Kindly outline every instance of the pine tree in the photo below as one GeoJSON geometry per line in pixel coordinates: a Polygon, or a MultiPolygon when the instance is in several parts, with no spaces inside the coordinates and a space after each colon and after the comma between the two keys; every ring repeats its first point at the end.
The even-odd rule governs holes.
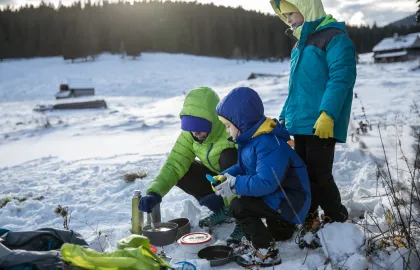
{"type": "Polygon", "coordinates": [[[124,8],[126,13],[128,17],[124,22],[126,26],[125,27],[124,37],[123,42],[124,40],[124,45],[127,56],[130,56],[134,59],[140,55],[142,50],[141,47],[142,26],[135,21],[136,17],[135,15],[137,11],[130,6],[126,5],[124,8]]]}
{"type": "Polygon", "coordinates": [[[419,9],[416,14],[416,22],[419,23],[420,23],[420,0],[417,0],[418,5],[419,9]]]}
{"type": "Polygon", "coordinates": [[[233,51],[232,56],[232,58],[237,60],[237,63],[239,63],[239,60],[242,59],[243,56],[242,55],[241,49],[237,46],[236,46],[233,51]]]}
{"type": "Polygon", "coordinates": [[[65,33],[63,44],[62,52],[64,60],[71,60],[74,64],[74,60],[78,58],[78,55],[79,57],[77,46],[78,48],[78,43],[76,40],[77,34],[76,36],[76,31],[74,27],[70,25],[67,29],[65,33]]]}
{"type": "Polygon", "coordinates": [[[127,56],[129,56],[133,57],[133,61],[134,60],[141,55],[141,49],[138,43],[137,41],[136,43],[136,38],[132,36],[130,36],[130,37],[126,39],[127,44],[126,48],[126,52],[127,56]]]}
{"type": "Polygon", "coordinates": [[[84,44],[83,49],[86,55],[91,57],[91,60],[95,60],[97,55],[101,53],[99,42],[97,20],[95,18],[99,15],[94,6],[92,6],[90,0],[86,4],[82,13],[83,15],[81,19],[84,25],[82,32],[82,37],[78,37],[84,39],[84,44]]]}
{"type": "Polygon", "coordinates": [[[120,42],[119,54],[120,54],[122,59],[126,58],[125,57],[126,52],[124,42],[122,39],[120,42]]]}
{"type": "Polygon", "coordinates": [[[8,49],[9,43],[7,29],[6,20],[2,13],[0,13],[0,56],[0,61],[3,61],[3,59],[7,58],[8,54],[8,49]]]}
{"type": "Polygon", "coordinates": [[[63,56],[64,60],[70,59],[73,63],[75,59],[84,58],[86,61],[89,54],[89,50],[88,46],[90,42],[88,31],[83,21],[82,14],[78,13],[69,25],[66,31],[65,39],[63,49],[63,56]]]}

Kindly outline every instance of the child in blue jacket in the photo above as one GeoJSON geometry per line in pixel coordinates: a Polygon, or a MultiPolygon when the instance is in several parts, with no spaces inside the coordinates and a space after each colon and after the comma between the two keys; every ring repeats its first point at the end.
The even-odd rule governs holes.
{"type": "Polygon", "coordinates": [[[276,121],[265,116],[263,104],[257,92],[247,87],[233,89],[218,105],[217,110],[219,118],[226,127],[233,140],[238,146],[238,163],[223,172],[226,179],[223,183],[216,186],[216,194],[229,198],[239,195],[232,200],[229,209],[229,215],[236,219],[247,239],[251,240],[253,248],[251,254],[241,257],[241,263],[246,266],[256,261],[262,264],[273,264],[280,263],[280,257],[274,244],[276,228],[284,221],[300,224],[304,221],[310,207],[311,199],[309,180],[305,165],[299,156],[287,143],[290,139],[288,131],[276,121]],[[266,219],[267,228],[262,221],[262,218],[266,219]]]}

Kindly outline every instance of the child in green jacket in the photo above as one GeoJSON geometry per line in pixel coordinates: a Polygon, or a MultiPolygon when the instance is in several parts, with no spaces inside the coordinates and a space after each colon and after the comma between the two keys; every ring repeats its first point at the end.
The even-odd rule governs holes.
{"type": "MultiPolygon", "coordinates": [[[[161,202],[163,197],[175,186],[179,187],[185,192],[195,197],[200,204],[209,208],[213,213],[199,222],[200,227],[210,227],[225,222],[228,218],[224,201],[221,197],[215,194],[206,178],[206,174],[215,175],[235,164],[237,160],[237,150],[234,144],[228,141],[229,135],[225,130],[224,126],[219,120],[216,111],[216,107],[219,101],[219,97],[212,89],[205,87],[200,87],[190,91],[186,97],[180,114],[182,131],[162,168],[146,191],[147,195],[142,198],[139,204],[139,210],[150,213],[153,207],[161,202]]],[[[238,225],[230,237],[237,239],[243,236],[238,225]]]]}

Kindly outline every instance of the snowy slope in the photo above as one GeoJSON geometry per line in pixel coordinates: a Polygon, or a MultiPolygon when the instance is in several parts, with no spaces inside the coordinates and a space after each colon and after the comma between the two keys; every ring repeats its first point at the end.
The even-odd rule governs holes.
{"type": "MultiPolygon", "coordinates": [[[[63,220],[52,212],[57,205],[67,206],[71,212],[70,228],[79,232],[98,249],[97,234],[101,230],[101,246],[108,251],[115,249],[117,240],[129,235],[131,203],[130,198],[135,189],[145,190],[159,170],[179,133],[180,121],[178,117],[185,93],[191,88],[202,85],[213,87],[222,97],[236,86],[250,86],[259,92],[265,105],[267,116],[277,117],[287,96],[288,76],[288,63],[247,62],[239,64],[231,60],[159,53],[145,54],[137,61],[123,60],[111,55],[103,55],[95,62],[68,64],[57,58],[0,62],[0,177],[3,188],[1,196],[26,196],[24,203],[13,200],[0,210],[0,226],[14,230],[35,229],[45,227],[62,227],[63,220]],[[105,98],[109,109],[36,113],[31,110],[38,104],[53,104],[58,85],[68,78],[91,78],[99,98],[105,98]],[[121,179],[124,172],[147,171],[149,176],[130,185],[121,179]],[[268,78],[245,81],[251,72],[284,74],[283,78],[268,78]]],[[[347,144],[337,145],[333,174],[352,217],[358,217],[369,211],[383,217],[378,206],[382,197],[375,197],[382,191],[377,186],[375,162],[383,162],[383,155],[377,125],[381,125],[382,136],[387,143],[392,167],[403,166],[395,148],[395,134],[401,138],[406,155],[410,155],[411,136],[409,126],[419,120],[410,105],[419,98],[420,72],[409,70],[417,64],[412,62],[389,65],[371,65],[371,55],[361,57],[355,91],[359,97],[353,101],[353,116],[347,144]],[[351,138],[360,120],[365,119],[362,108],[374,128],[366,134],[351,138]],[[361,141],[368,147],[360,150],[361,141]]],[[[350,224],[333,224],[324,228],[325,248],[312,251],[300,250],[293,240],[280,246],[283,263],[275,269],[315,269],[322,267],[327,253],[335,264],[340,263],[352,269],[361,269],[368,264],[358,251],[363,239],[363,232],[350,224]]],[[[179,189],[175,188],[162,200],[162,220],[180,217],[188,217],[197,230],[198,219],[209,212],[179,189]]],[[[217,229],[213,236],[222,241],[231,231],[233,224],[227,224],[217,229]]],[[[177,253],[175,244],[164,249],[175,259],[193,259],[194,255],[177,253]]],[[[380,262],[385,268],[398,265],[386,257],[380,262]]],[[[194,261],[202,269],[206,268],[204,261],[194,261]]],[[[219,269],[239,268],[232,263],[219,269]]],[[[377,269],[373,264],[369,264],[370,269],[377,269]]]]}

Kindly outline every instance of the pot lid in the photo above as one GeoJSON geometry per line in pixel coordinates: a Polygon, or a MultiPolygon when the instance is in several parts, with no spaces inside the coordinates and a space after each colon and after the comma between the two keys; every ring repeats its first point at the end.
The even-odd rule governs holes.
{"type": "Polygon", "coordinates": [[[180,238],[179,243],[185,245],[198,245],[206,243],[210,241],[211,241],[212,237],[210,234],[203,232],[194,232],[185,235],[180,238]]]}

